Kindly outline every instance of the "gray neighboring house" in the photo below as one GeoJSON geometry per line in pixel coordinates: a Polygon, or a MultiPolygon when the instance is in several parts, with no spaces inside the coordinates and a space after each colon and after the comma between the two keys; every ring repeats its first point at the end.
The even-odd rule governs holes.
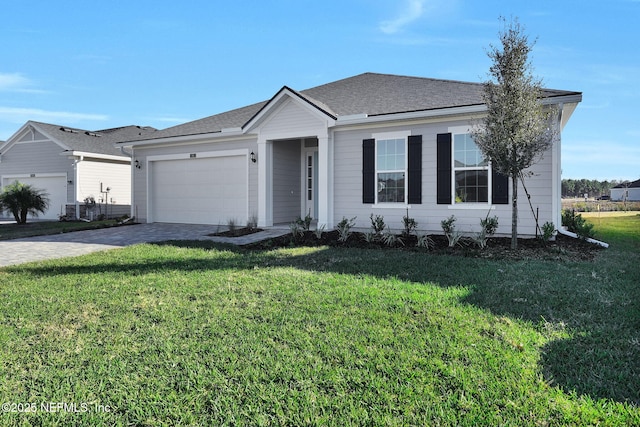
{"type": "Polygon", "coordinates": [[[131,197],[131,158],[113,144],[152,133],[156,130],[148,127],[130,126],[96,131],[92,131],[51,124],[29,121],[10,137],[0,150],[0,186],[5,186],[15,181],[24,182],[47,192],[50,200],[49,210],[37,218],[57,219],[62,215],[72,218],[85,217],[84,204],[85,197],[93,196],[98,204],[93,215],[102,213],[111,217],[130,213],[131,197]]]}
{"type": "MultiPolygon", "coordinates": [[[[371,214],[382,215],[391,228],[400,229],[406,213],[417,221],[419,230],[441,233],[440,222],[451,215],[456,215],[458,228],[463,232],[478,231],[480,219],[489,214],[499,217],[498,233],[510,234],[511,214],[509,180],[493,172],[490,163],[484,160],[469,135],[471,123],[487,113],[481,97],[483,86],[479,83],[371,73],[356,76],[300,91],[285,86],[269,100],[148,134],[117,144],[131,152],[136,165],[133,169],[132,212],[140,222],[224,224],[233,219],[238,225],[256,217],[260,227],[286,223],[309,214],[319,225],[332,229],[344,218],[356,217],[356,227],[369,228],[371,214]]],[[[559,138],[531,170],[533,174],[526,183],[541,224],[549,220],[560,225],[561,167],[559,138]]],[[[544,90],[541,103],[559,108],[552,124],[562,130],[583,96],[579,91],[544,90]]],[[[523,235],[535,235],[535,222],[528,203],[519,203],[520,231],[523,235]]]]}
{"type": "Polygon", "coordinates": [[[614,187],[610,191],[610,197],[612,201],[640,201],[640,179],[627,184],[620,184],[614,187]]]}

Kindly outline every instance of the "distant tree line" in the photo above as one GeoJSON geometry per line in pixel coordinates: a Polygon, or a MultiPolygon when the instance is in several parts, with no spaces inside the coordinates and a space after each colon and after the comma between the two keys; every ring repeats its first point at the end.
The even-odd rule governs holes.
{"type": "Polygon", "coordinates": [[[583,179],[562,179],[562,197],[583,197],[587,193],[589,198],[596,197],[596,198],[601,196],[610,194],[610,189],[616,186],[616,185],[629,182],[628,180],[622,181],[613,180],[609,181],[607,180],[603,181],[583,179]]]}

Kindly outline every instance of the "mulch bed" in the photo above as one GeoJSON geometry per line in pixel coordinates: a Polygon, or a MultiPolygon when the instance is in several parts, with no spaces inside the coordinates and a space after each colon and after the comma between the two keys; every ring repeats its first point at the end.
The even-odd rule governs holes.
{"type": "Polygon", "coordinates": [[[256,233],[264,230],[257,228],[243,227],[241,228],[237,228],[233,230],[229,230],[222,232],[209,234],[209,236],[226,237],[240,237],[256,233]]]}
{"type": "Polygon", "coordinates": [[[555,241],[544,243],[537,239],[518,239],[518,249],[511,250],[511,237],[489,237],[487,248],[479,249],[473,242],[467,241],[453,247],[449,247],[447,238],[443,235],[431,235],[434,245],[430,249],[416,247],[417,239],[414,235],[403,239],[403,244],[399,243],[392,247],[380,242],[367,242],[364,238],[364,234],[355,232],[350,235],[346,242],[340,242],[338,231],[323,232],[321,238],[317,238],[313,232],[307,231],[301,236],[295,238],[290,234],[244,246],[249,249],[271,249],[283,247],[306,246],[327,246],[341,247],[413,251],[492,259],[510,259],[519,260],[528,259],[551,260],[582,261],[592,260],[604,247],[581,240],[562,235],[557,235],[555,241]]]}

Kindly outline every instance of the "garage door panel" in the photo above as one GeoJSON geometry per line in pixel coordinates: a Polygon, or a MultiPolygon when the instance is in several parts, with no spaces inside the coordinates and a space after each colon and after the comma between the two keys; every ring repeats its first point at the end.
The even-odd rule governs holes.
{"type": "Polygon", "coordinates": [[[247,156],[226,156],[223,157],[171,160],[153,162],[151,186],[152,210],[153,221],[158,222],[225,224],[231,219],[242,222],[247,220],[247,156]]]}
{"type": "MultiPolygon", "coordinates": [[[[49,209],[43,214],[39,214],[36,218],[43,219],[58,219],[60,214],[66,212],[67,194],[67,184],[65,176],[52,176],[48,177],[30,177],[8,178],[4,178],[2,183],[3,187],[16,181],[33,186],[35,189],[44,190],[47,194],[49,201],[49,209]]],[[[30,214],[28,218],[34,218],[30,214]]]]}

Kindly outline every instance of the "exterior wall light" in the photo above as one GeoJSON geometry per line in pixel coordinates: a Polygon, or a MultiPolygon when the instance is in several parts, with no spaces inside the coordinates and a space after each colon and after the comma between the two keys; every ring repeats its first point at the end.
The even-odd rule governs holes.
{"type": "Polygon", "coordinates": [[[250,158],[251,162],[256,163],[257,161],[257,159],[255,153],[252,151],[250,154],[250,158]]]}
{"type": "Polygon", "coordinates": [[[141,169],[142,166],[140,162],[138,161],[140,160],[135,160],[134,165],[136,169],[141,169]]]}

